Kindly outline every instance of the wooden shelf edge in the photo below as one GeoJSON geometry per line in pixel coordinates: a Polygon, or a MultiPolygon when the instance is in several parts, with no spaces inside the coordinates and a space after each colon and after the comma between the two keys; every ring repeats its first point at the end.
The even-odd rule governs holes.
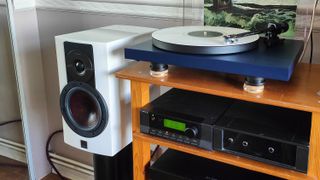
{"type": "Polygon", "coordinates": [[[236,156],[229,154],[216,151],[209,151],[191,146],[175,142],[144,134],[136,132],[132,134],[134,138],[141,141],[147,142],[151,144],[156,144],[180,151],[199,156],[213,160],[236,166],[250,170],[263,173],[272,175],[278,177],[288,179],[300,179],[307,180],[316,179],[306,174],[291,170],[271,165],[256,161],[241,157],[236,156]]]}
{"type": "Polygon", "coordinates": [[[192,91],[231,98],[263,104],[264,104],[310,112],[320,112],[320,108],[319,95],[316,94],[319,90],[320,83],[315,83],[320,72],[320,65],[315,65],[311,66],[306,64],[299,64],[294,74],[289,82],[285,82],[270,80],[267,81],[264,92],[260,94],[253,94],[243,91],[243,81],[240,82],[241,76],[228,74],[221,75],[221,73],[171,66],[167,77],[159,78],[155,78],[150,75],[149,69],[149,63],[143,62],[136,62],[123,69],[115,73],[117,78],[157,85],[160,86],[165,86],[192,91]]]}

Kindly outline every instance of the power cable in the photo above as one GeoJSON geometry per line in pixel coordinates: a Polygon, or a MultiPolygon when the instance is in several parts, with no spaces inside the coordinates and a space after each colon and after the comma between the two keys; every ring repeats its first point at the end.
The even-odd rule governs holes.
{"type": "Polygon", "coordinates": [[[310,43],[310,55],[309,64],[312,64],[313,60],[313,45],[314,47],[313,40],[313,34],[311,34],[310,43]]]}
{"type": "Polygon", "coordinates": [[[54,136],[58,134],[63,132],[63,130],[59,130],[54,132],[48,137],[46,144],[46,157],[50,165],[54,170],[57,174],[61,180],[64,180],[65,179],[57,169],[53,163],[50,157],[49,152],[49,146],[51,141],[54,136]]]}
{"type": "Polygon", "coordinates": [[[17,120],[13,120],[0,123],[0,126],[2,126],[13,123],[20,122],[21,122],[21,119],[15,119],[17,120]]]}

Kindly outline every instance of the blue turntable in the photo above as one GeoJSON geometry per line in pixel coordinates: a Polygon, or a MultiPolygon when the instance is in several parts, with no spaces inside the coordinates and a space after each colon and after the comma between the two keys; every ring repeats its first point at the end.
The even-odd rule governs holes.
{"type": "MultiPolygon", "coordinates": [[[[250,42],[250,47],[245,44],[245,48],[241,51],[237,52],[233,51],[228,55],[225,48],[222,54],[216,53],[197,53],[192,51],[203,48],[195,47],[193,49],[191,45],[186,45],[184,50],[181,44],[175,45],[170,42],[169,41],[168,46],[158,46],[159,43],[155,44],[155,40],[150,40],[125,49],[125,58],[140,61],[146,61],[151,63],[151,71],[165,71],[169,67],[166,65],[171,65],[212,71],[242,75],[242,76],[246,77],[246,83],[250,85],[263,85],[265,79],[269,79],[285,81],[289,81],[291,76],[304,48],[304,42],[299,40],[283,40],[270,46],[261,38],[257,38],[256,41],[250,42]],[[176,47],[178,47],[176,52],[174,52],[176,47]]],[[[230,42],[223,41],[220,39],[215,41],[215,46],[223,46],[220,44],[216,45],[218,42],[222,42],[224,47],[230,47],[234,49],[234,44],[227,44],[230,42]]],[[[240,49],[243,48],[241,42],[236,44],[240,49]]],[[[198,37],[200,43],[202,37],[198,37]]],[[[211,52],[216,49],[211,48],[211,52]]],[[[161,42],[162,45],[167,42],[161,42]]]]}

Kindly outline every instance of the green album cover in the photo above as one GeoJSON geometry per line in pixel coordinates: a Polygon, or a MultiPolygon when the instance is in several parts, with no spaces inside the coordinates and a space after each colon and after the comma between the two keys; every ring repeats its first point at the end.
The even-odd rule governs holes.
{"type": "Polygon", "coordinates": [[[214,26],[220,26],[235,27],[249,30],[253,31],[258,30],[264,27],[269,23],[282,22],[287,22],[289,25],[289,30],[281,36],[293,37],[295,33],[295,23],[297,4],[297,0],[205,0],[204,6],[204,21],[205,25],[214,26]]]}

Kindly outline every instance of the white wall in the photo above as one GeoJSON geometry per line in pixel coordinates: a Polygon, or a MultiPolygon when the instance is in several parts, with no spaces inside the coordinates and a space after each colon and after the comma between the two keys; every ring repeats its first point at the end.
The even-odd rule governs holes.
{"type": "MultiPolygon", "coordinates": [[[[0,123],[3,122],[13,120],[20,119],[20,111],[18,102],[18,98],[17,87],[14,68],[13,63],[11,48],[11,44],[9,31],[7,19],[7,10],[4,4],[0,6],[0,123]]],[[[23,135],[21,125],[21,123],[10,124],[2,127],[0,127],[0,137],[16,142],[23,143],[23,135]]]]}

